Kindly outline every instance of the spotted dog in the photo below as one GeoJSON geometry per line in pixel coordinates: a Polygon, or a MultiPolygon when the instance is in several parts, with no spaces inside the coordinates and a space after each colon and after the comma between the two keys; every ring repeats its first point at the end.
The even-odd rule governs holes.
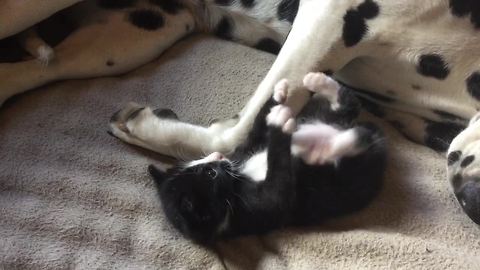
{"type": "MultiPolygon", "coordinates": [[[[278,53],[276,60],[238,117],[204,127],[181,122],[168,113],[163,113],[133,103],[116,113],[110,124],[111,132],[125,142],[184,159],[193,159],[211,152],[231,153],[245,138],[259,110],[272,94],[274,85],[285,77],[291,85],[286,104],[297,114],[309,99],[309,93],[303,85],[302,78],[309,72],[320,71],[333,76],[344,85],[354,88],[369,111],[391,123],[408,138],[447,154],[447,174],[460,205],[473,221],[480,224],[480,130],[477,112],[480,108],[480,3],[474,0],[403,0],[399,1],[381,0],[120,0],[91,0],[75,5],[69,10],[79,22],[80,27],[54,48],[47,67],[41,68],[37,60],[0,64],[0,102],[15,94],[54,80],[111,75],[123,73],[151,60],[184,36],[196,31],[209,32],[220,37],[273,53],[278,53]],[[21,72],[24,76],[13,76],[21,72]]],[[[23,44],[34,44],[38,37],[26,34],[23,44]]]]}

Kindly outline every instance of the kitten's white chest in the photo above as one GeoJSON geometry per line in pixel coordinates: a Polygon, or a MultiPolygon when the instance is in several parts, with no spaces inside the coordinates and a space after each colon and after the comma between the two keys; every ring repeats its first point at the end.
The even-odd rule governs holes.
{"type": "Polygon", "coordinates": [[[267,171],[267,151],[264,151],[257,153],[250,158],[250,159],[245,162],[241,170],[241,173],[249,177],[254,181],[258,182],[263,181],[265,180],[267,171]]]}

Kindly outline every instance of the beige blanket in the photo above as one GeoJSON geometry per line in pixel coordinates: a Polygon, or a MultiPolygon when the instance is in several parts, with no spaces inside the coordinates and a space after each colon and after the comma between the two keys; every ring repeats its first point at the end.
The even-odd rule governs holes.
{"type": "Polygon", "coordinates": [[[220,244],[217,251],[209,251],[184,239],[166,223],[152,182],[146,172],[147,164],[160,162],[160,156],[123,143],[106,134],[108,120],[111,114],[129,101],[173,108],[183,120],[205,124],[215,118],[229,117],[238,111],[264,75],[273,61],[273,56],[231,43],[203,37],[193,37],[176,46],[158,60],[124,76],[57,83],[28,93],[13,100],[0,109],[0,269],[223,269],[343,269],[480,269],[480,228],[464,215],[450,191],[445,175],[445,161],[443,157],[424,147],[410,143],[385,124],[390,146],[390,163],[384,189],[379,198],[364,212],[313,228],[281,230],[262,237],[248,237],[220,244]]]}

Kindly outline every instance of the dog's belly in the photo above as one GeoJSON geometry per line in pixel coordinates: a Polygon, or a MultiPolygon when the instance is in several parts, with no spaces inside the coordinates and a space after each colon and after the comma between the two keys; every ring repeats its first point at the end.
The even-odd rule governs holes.
{"type": "Polygon", "coordinates": [[[432,110],[438,110],[450,113],[466,119],[471,118],[477,111],[480,107],[479,102],[471,96],[466,89],[466,83],[464,78],[459,78],[453,74],[443,80],[439,80],[432,78],[428,78],[418,74],[414,64],[400,61],[388,57],[381,59],[370,57],[363,57],[353,61],[340,71],[338,77],[340,80],[350,86],[378,94],[387,97],[379,100],[382,104],[399,110],[413,113],[428,118],[432,118],[432,110]]]}

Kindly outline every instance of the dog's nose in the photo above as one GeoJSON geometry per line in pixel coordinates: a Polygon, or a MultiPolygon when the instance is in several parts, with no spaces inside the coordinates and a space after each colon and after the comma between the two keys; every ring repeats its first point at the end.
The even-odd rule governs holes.
{"type": "Polygon", "coordinates": [[[462,187],[455,194],[460,204],[467,215],[476,223],[480,225],[480,178],[475,178],[473,179],[467,179],[462,187]]]}

